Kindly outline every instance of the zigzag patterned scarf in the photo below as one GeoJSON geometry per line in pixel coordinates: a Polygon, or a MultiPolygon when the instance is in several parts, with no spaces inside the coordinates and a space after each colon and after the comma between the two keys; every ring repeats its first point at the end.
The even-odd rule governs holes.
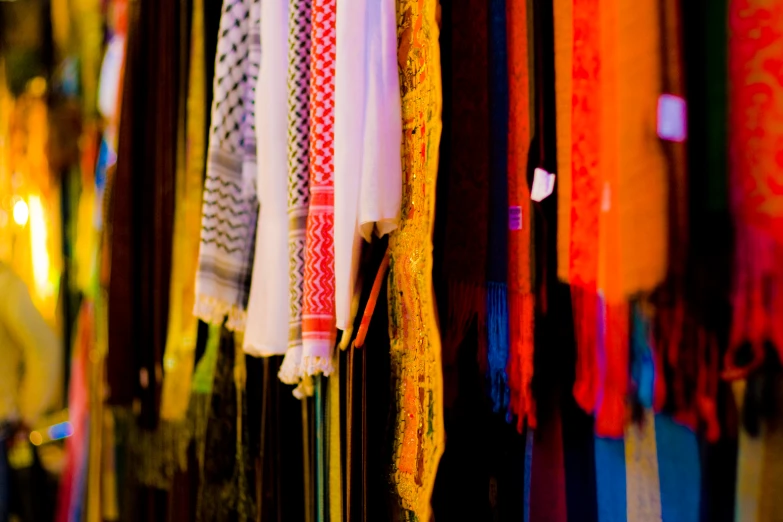
{"type": "Polygon", "coordinates": [[[306,227],[309,204],[309,126],[310,96],[311,14],[312,0],[292,0],[289,13],[288,118],[288,200],[289,292],[290,309],[288,349],[278,375],[283,383],[295,384],[301,376],[300,366],[302,351],[302,312],[304,281],[306,227]]]}
{"type": "Polygon", "coordinates": [[[312,52],[310,94],[310,148],[309,152],[310,186],[310,203],[306,229],[306,244],[302,333],[303,341],[303,367],[314,358],[328,358],[334,346],[336,332],[335,325],[334,206],[334,150],[333,146],[334,130],[334,89],[336,29],[336,0],[313,0],[312,21],[312,52]]]}
{"type": "Polygon", "coordinates": [[[227,0],[223,7],[215,66],[214,95],[202,213],[201,240],[196,285],[195,315],[205,321],[220,324],[228,314],[227,328],[234,330],[244,330],[245,319],[253,258],[258,206],[252,185],[256,170],[256,144],[254,122],[254,94],[260,62],[260,9],[258,0],[227,0]]]}

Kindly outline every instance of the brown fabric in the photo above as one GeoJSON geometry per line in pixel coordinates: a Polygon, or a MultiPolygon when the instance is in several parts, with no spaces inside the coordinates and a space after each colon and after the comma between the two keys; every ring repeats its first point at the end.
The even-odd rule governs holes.
{"type": "Polygon", "coordinates": [[[166,341],[174,202],[175,165],[179,82],[179,58],[180,28],[178,3],[141,0],[129,4],[129,29],[118,150],[117,172],[113,190],[111,279],[109,293],[109,343],[108,372],[111,403],[123,406],[140,399],[142,425],[151,428],[156,425],[162,373],[162,357],[166,341]]]}
{"type": "MultiPolygon", "coordinates": [[[[450,79],[451,107],[444,108],[458,124],[451,126],[450,133],[443,136],[451,151],[450,172],[446,172],[449,188],[446,202],[445,247],[443,274],[448,286],[448,308],[445,312],[443,358],[446,365],[453,364],[457,347],[474,318],[478,317],[480,332],[484,332],[489,198],[489,108],[488,23],[486,2],[479,0],[453,2],[451,32],[452,36],[451,60],[453,73],[450,79]]],[[[480,350],[479,360],[486,359],[482,355],[486,350],[480,350]]],[[[449,78],[444,80],[448,88],[449,78]]],[[[478,337],[483,341],[484,335],[478,337]]]]}

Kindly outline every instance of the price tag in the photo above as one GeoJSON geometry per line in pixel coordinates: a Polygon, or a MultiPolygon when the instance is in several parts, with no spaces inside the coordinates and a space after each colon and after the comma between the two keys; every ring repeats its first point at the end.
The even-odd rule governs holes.
{"type": "Polygon", "coordinates": [[[554,187],[556,175],[548,172],[545,170],[537,167],[534,172],[534,178],[531,190],[531,198],[533,201],[540,202],[547,197],[552,194],[554,187]]]}
{"type": "Polygon", "coordinates": [[[520,206],[510,206],[508,215],[509,221],[509,230],[522,230],[522,221],[523,217],[522,214],[522,210],[520,206]]]}
{"type": "Polygon", "coordinates": [[[657,132],[659,137],[664,140],[675,142],[683,142],[687,137],[687,109],[685,100],[681,97],[669,94],[664,94],[659,97],[658,104],[658,125],[657,132]]]}

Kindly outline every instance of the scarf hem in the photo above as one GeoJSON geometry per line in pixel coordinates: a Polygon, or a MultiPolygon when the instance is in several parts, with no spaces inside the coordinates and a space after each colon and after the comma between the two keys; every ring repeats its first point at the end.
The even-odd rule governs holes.
{"type": "Polygon", "coordinates": [[[246,318],[246,311],[241,309],[235,305],[229,304],[223,300],[202,294],[197,296],[194,304],[193,313],[199,319],[210,324],[221,325],[227,316],[226,327],[229,331],[242,332],[245,330],[246,318]]]}

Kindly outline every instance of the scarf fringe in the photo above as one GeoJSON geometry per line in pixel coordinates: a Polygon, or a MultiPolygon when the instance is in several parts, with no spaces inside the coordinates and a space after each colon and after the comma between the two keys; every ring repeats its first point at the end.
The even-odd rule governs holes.
{"type": "Polygon", "coordinates": [[[196,300],[194,304],[193,314],[198,318],[209,324],[220,325],[228,317],[225,327],[231,331],[242,332],[245,330],[246,318],[246,311],[241,309],[237,306],[216,298],[202,294],[196,296],[196,300]]]}
{"type": "Polygon", "coordinates": [[[305,375],[302,379],[298,385],[293,391],[294,397],[301,400],[302,399],[313,396],[314,392],[314,385],[311,377],[305,375]]]}
{"type": "Polygon", "coordinates": [[[303,375],[310,376],[315,376],[321,374],[328,377],[334,370],[332,358],[327,358],[316,356],[310,356],[306,355],[302,357],[300,368],[303,375]]]}
{"type": "Polygon", "coordinates": [[[298,384],[301,379],[303,374],[301,365],[302,351],[302,347],[300,344],[289,349],[286,353],[278,372],[278,378],[285,384],[293,385],[298,384]]]}
{"type": "Polygon", "coordinates": [[[597,365],[598,315],[598,296],[594,287],[583,287],[572,285],[571,290],[574,324],[574,330],[577,352],[576,375],[573,392],[577,404],[587,413],[592,413],[595,409],[597,398],[597,365]]]}
{"type": "Polygon", "coordinates": [[[536,408],[531,386],[534,370],[534,328],[535,296],[531,293],[524,293],[510,290],[508,295],[509,311],[509,337],[510,341],[507,371],[510,391],[510,399],[509,410],[517,419],[517,428],[519,432],[523,432],[525,424],[533,430],[536,426],[536,408]]]}
{"type": "Polygon", "coordinates": [[[175,473],[187,470],[187,449],[194,432],[192,423],[190,419],[184,419],[180,421],[169,421],[161,420],[155,430],[147,430],[139,427],[132,412],[126,408],[114,408],[113,413],[118,422],[118,426],[125,426],[130,462],[134,462],[133,469],[134,478],[142,485],[164,490],[170,489],[175,473]]]}
{"type": "Polygon", "coordinates": [[[474,320],[478,320],[478,359],[481,372],[486,373],[487,369],[486,360],[487,356],[486,341],[486,286],[479,284],[472,284],[456,281],[448,281],[448,303],[443,350],[443,359],[444,365],[456,364],[457,350],[474,320]]]}
{"type": "Polygon", "coordinates": [[[620,438],[624,437],[626,418],[626,398],[628,389],[629,373],[629,309],[626,301],[616,304],[607,304],[605,308],[605,326],[604,345],[606,365],[606,370],[603,381],[600,386],[600,393],[601,399],[596,412],[595,430],[597,435],[604,437],[620,438]]]}
{"type": "Polygon", "coordinates": [[[488,375],[490,383],[490,393],[495,413],[505,410],[509,404],[509,394],[508,379],[506,371],[509,355],[509,324],[507,286],[505,283],[488,282],[487,287],[487,327],[488,332],[487,351],[488,375]]]}

